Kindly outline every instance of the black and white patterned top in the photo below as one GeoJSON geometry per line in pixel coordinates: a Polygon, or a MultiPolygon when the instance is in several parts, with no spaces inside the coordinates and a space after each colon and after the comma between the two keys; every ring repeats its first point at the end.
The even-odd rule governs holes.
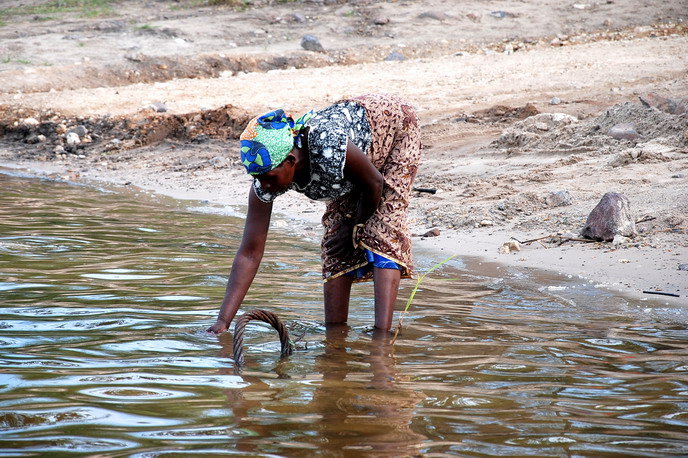
{"type": "MultiPolygon", "coordinates": [[[[364,107],[353,101],[345,101],[337,103],[315,113],[306,125],[310,129],[308,135],[308,141],[311,181],[301,189],[296,183],[292,183],[288,190],[294,190],[301,193],[314,200],[330,200],[341,196],[353,190],[353,184],[349,181],[344,179],[344,169],[346,157],[347,142],[348,138],[367,155],[372,141],[372,135],[370,125],[367,119],[364,107]]],[[[253,186],[255,193],[261,201],[268,203],[286,191],[279,193],[268,193],[262,189],[258,180],[254,179],[253,186]]]]}

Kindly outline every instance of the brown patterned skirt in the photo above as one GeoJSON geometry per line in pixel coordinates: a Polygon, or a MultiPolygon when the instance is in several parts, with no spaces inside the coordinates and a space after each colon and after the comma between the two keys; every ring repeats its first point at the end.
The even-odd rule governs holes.
{"type": "MultiPolygon", "coordinates": [[[[365,253],[365,248],[399,264],[402,278],[409,278],[412,274],[412,257],[410,236],[406,220],[410,194],[420,159],[420,129],[414,108],[396,96],[380,94],[370,94],[351,99],[364,107],[372,133],[372,143],[368,156],[383,176],[384,183],[380,205],[372,216],[366,221],[365,226],[356,232],[354,243],[357,247],[340,258],[322,254],[324,282],[330,280],[368,264],[365,253]]],[[[329,202],[322,219],[324,229],[323,246],[334,235],[339,224],[348,216],[356,213],[358,194],[353,192],[329,202]]],[[[372,268],[364,276],[356,281],[367,281],[372,279],[372,268]]]]}

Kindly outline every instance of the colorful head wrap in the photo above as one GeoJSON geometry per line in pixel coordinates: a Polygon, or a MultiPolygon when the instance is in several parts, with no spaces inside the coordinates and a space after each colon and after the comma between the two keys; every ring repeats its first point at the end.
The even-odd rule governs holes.
{"type": "Polygon", "coordinates": [[[271,171],[283,162],[294,147],[296,137],[305,124],[313,115],[312,110],[294,121],[290,116],[286,115],[282,108],[252,119],[240,137],[241,143],[241,161],[250,175],[258,175],[271,171]]]}

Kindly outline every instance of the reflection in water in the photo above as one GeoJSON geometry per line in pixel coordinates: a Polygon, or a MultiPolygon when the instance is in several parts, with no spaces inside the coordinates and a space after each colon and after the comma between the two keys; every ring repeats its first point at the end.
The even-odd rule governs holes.
{"type": "Polygon", "coordinates": [[[405,388],[397,383],[398,376],[388,333],[375,330],[372,338],[369,342],[358,340],[359,345],[347,348],[348,327],[337,327],[327,329],[325,353],[317,359],[316,368],[322,375],[322,383],[315,391],[310,406],[323,418],[319,424],[321,438],[335,450],[355,450],[407,454],[416,453],[425,436],[414,432],[411,427],[415,406],[423,396],[405,388]],[[357,349],[360,344],[366,345],[367,349],[357,349]]]}
{"type": "MultiPolygon", "coordinates": [[[[231,358],[231,332],[216,338],[203,332],[215,317],[243,223],[229,216],[188,212],[177,203],[156,201],[144,196],[123,196],[65,184],[0,176],[0,455],[80,452],[100,456],[154,456],[166,454],[323,455],[411,456],[420,454],[576,456],[633,455],[647,456],[688,455],[688,355],[685,311],[646,302],[634,303],[570,281],[544,276],[531,288],[528,278],[501,271],[499,279],[476,275],[474,268],[456,263],[426,277],[395,346],[360,327],[373,319],[370,285],[357,285],[352,292],[350,327],[323,327],[318,248],[312,240],[272,232],[266,257],[244,308],[268,308],[285,320],[293,336],[305,335],[293,356],[278,361],[280,343],[270,326],[251,325],[245,336],[247,366],[241,376],[234,374],[231,358]]],[[[411,288],[400,290],[400,304],[411,288]]]]}
{"type": "MultiPolygon", "coordinates": [[[[300,391],[295,392],[281,384],[272,386],[263,375],[244,375],[244,381],[249,382],[249,387],[227,391],[229,406],[237,420],[236,427],[250,433],[238,440],[237,449],[246,452],[257,453],[264,450],[264,438],[274,436],[274,425],[256,421],[258,417],[289,415],[294,423],[288,437],[272,437],[283,447],[294,447],[304,450],[317,450],[323,448],[334,451],[387,452],[391,454],[416,454],[425,437],[411,429],[415,406],[423,398],[422,394],[400,386],[388,333],[374,330],[369,338],[348,339],[350,331],[349,326],[332,326],[327,328],[321,352],[314,360],[315,375],[310,374],[298,384],[300,391]]],[[[281,378],[289,379],[285,363],[278,363],[276,370],[281,378]]],[[[231,353],[231,348],[225,348],[226,352],[231,353]]]]}

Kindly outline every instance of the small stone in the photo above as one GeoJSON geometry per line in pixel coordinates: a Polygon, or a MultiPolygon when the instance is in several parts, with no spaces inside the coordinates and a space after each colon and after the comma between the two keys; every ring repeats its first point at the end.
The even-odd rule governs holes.
{"type": "Polygon", "coordinates": [[[536,122],[535,121],[534,126],[537,130],[544,131],[548,131],[550,128],[548,124],[543,122],[536,122]]]}
{"type": "Polygon", "coordinates": [[[671,178],[677,178],[675,179],[685,178],[686,175],[682,173],[679,173],[671,175],[671,178]]]}
{"type": "Polygon", "coordinates": [[[422,235],[422,237],[435,237],[439,236],[441,232],[440,229],[436,228],[433,228],[422,235]]]}
{"type": "Polygon", "coordinates": [[[22,120],[22,124],[26,126],[34,127],[38,125],[39,123],[39,121],[32,117],[30,117],[22,120]]]}
{"type": "Polygon", "coordinates": [[[88,132],[85,126],[81,125],[79,125],[69,130],[68,133],[75,133],[80,138],[86,136],[88,132]]]}
{"type": "Polygon", "coordinates": [[[568,206],[572,204],[572,197],[567,190],[563,190],[559,191],[550,192],[545,198],[545,202],[548,207],[553,207],[568,206]]]}
{"type": "Polygon", "coordinates": [[[126,53],[124,57],[128,60],[138,63],[143,62],[146,58],[146,56],[140,53],[126,53]]]}
{"type": "Polygon", "coordinates": [[[561,103],[561,99],[557,97],[553,97],[550,101],[549,103],[552,105],[557,105],[561,103]]]}
{"type": "Polygon", "coordinates": [[[164,102],[154,102],[150,104],[149,104],[147,108],[155,112],[161,113],[162,112],[167,112],[167,108],[164,102]]]}
{"type": "Polygon", "coordinates": [[[62,145],[58,145],[53,149],[54,154],[58,155],[63,154],[65,150],[63,146],[62,145]]]}
{"type": "Polygon", "coordinates": [[[68,132],[65,138],[67,145],[72,146],[73,146],[77,145],[81,143],[81,141],[77,133],[73,132],[68,132]]]}
{"type": "Polygon", "coordinates": [[[621,263],[629,263],[632,262],[628,259],[625,259],[623,258],[618,260],[620,264],[621,263]]]}
{"type": "Polygon", "coordinates": [[[396,51],[395,51],[391,53],[386,57],[385,57],[384,61],[404,61],[406,57],[402,54],[396,51]]]}
{"type": "Polygon", "coordinates": [[[519,242],[514,240],[510,240],[510,241],[503,243],[501,247],[499,248],[498,252],[501,254],[507,254],[511,253],[520,252],[520,246],[519,242]]]}
{"type": "Polygon", "coordinates": [[[683,271],[688,271],[688,264],[679,264],[678,266],[678,270],[683,271]]]}
{"type": "Polygon", "coordinates": [[[577,3],[579,4],[574,4],[571,6],[575,9],[583,10],[589,7],[589,5],[587,4],[583,4],[577,3]]]}
{"type": "Polygon", "coordinates": [[[306,18],[303,14],[296,12],[289,15],[287,18],[288,21],[298,23],[302,23],[306,22],[306,18]]]}
{"type": "Polygon", "coordinates": [[[473,22],[480,22],[480,17],[477,15],[473,13],[470,13],[466,14],[466,17],[473,22]]]}
{"type": "Polygon", "coordinates": [[[482,227],[489,227],[494,225],[493,221],[489,220],[485,219],[487,220],[481,220],[479,224],[482,227]]]}
{"type": "Polygon", "coordinates": [[[301,47],[307,51],[320,52],[325,52],[325,50],[319,40],[319,39],[314,36],[310,35],[304,35],[301,40],[301,47]]]}
{"type": "Polygon", "coordinates": [[[372,22],[376,25],[385,25],[389,23],[390,21],[391,20],[387,17],[385,16],[377,16],[373,18],[372,22]]]}
{"type": "Polygon", "coordinates": [[[47,139],[45,135],[40,134],[36,136],[36,138],[39,143],[44,143],[47,139]]]}
{"type": "Polygon", "coordinates": [[[627,165],[629,162],[629,155],[625,153],[620,153],[616,155],[610,160],[609,160],[607,164],[611,167],[615,168],[627,165]]]}
{"type": "Polygon", "coordinates": [[[626,244],[631,242],[631,239],[627,237],[620,235],[617,234],[612,241],[612,245],[617,246],[626,244]]]}
{"type": "Polygon", "coordinates": [[[611,127],[606,134],[618,140],[632,140],[640,138],[640,134],[636,130],[634,125],[630,123],[621,123],[611,127]]]}

